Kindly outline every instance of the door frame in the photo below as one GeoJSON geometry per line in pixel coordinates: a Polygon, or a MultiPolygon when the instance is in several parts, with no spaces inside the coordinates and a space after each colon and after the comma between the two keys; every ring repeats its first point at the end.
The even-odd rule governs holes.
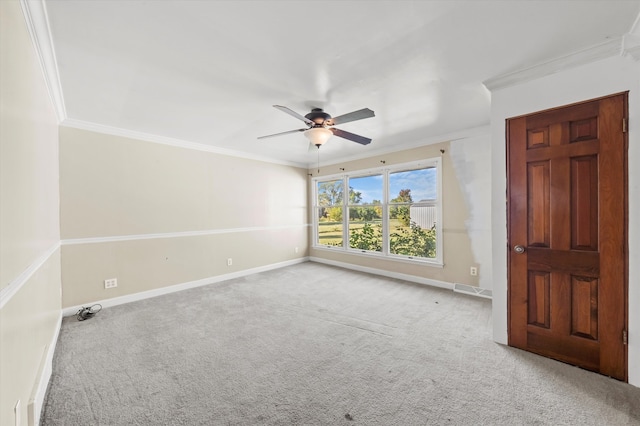
{"type": "MultiPolygon", "coordinates": [[[[624,221],[623,225],[625,238],[623,250],[624,254],[624,284],[624,327],[628,337],[629,327],[629,218],[629,132],[628,126],[629,116],[629,91],[625,91],[580,101],[506,118],[504,127],[505,131],[505,155],[506,211],[506,266],[507,292],[506,296],[507,310],[507,344],[512,347],[511,318],[512,312],[510,292],[512,283],[511,276],[511,258],[514,254],[511,248],[514,244],[511,240],[511,221],[510,217],[511,207],[510,203],[511,197],[511,186],[509,185],[510,167],[509,127],[511,120],[541,113],[551,112],[565,108],[575,106],[616,96],[623,95],[625,99],[624,104],[624,110],[625,128],[623,134],[623,167],[624,221]]],[[[629,346],[626,342],[624,354],[625,373],[624,382],[628,382],[629,370],[629,346]]]]}

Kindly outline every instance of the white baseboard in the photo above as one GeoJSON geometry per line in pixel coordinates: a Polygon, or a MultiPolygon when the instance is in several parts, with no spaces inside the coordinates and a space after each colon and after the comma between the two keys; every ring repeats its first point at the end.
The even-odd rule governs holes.
{"type": "Polygon", "coordinates": [[[173,285],[151,290],[98,301],[87,302],[81,305],[64,308],[62,312],[63,316],[70,316],[74,315],[84,306],[90,306],[94,304],[99,304],[103,307],[110,307],[150,298],[215,283],[271,270],[276,269],[309,261],[309,257],[303,257],[301,258],[277,263],[231,273],[173,285]]]}
{"type": "Polygon", "coordinates": [[[49,382],[52,374],[52,364],[56,346],[61,328],[62,316],[61,310],[56,321],[55,331],[50,343],[45,345],[41,361],[36,378],[36,382],[29,400],[27,411],[28,411],[28,426],[38,426],[40,423],[40,417],[49,382]]]}
{"type": "Polygon", "coordinates": [[[453,290],[454,284],[448,282],[399,273],[368,267],[330,260],[317,257],[310,257],[310,261],[320,263],[326,264],[343,268],[383,276],[435,287],[453,290]]]}

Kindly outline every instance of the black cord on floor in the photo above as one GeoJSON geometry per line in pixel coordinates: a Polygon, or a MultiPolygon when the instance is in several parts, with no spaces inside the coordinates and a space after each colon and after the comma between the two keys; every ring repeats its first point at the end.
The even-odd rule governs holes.
{"type": "Polygon", "coordinates": [[[103,307],[99,304],[95,304],[89,307],[81,307],[81,308],[76,314],[78,321],[83,321],[87,319],[89,319],[96,315],[102,308],[103,307]]]}

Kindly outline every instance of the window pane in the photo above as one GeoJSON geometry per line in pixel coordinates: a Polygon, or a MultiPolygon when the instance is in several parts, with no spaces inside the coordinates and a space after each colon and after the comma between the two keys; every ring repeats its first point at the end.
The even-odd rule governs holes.
{"type": "Polygon", "coordinates": [[[317,244],[332,246],[343,246],[343,232],[342,211],[342,207],[318,207],[317,210],[318,217],[317,244]]]}
{"type": "Polygon", "coordinates": [[[382,252],[382,208],[380,205],[377,206],[349,207],[349,247],[355,249],[382,252]]]}
{"type": "Polygon", "coordinates": [[[437,180],[436,167],[424,168],[426,169],[410,170],[390,173],[389,178],[389,191],[390,203],[408,203],[429,200],[435,200],[437,197],[437,180]]]}
{"type": "Polygon", "coordinates": [[[437,209],[435,204],[427,203],[415,203],[410,205],[405,205],[389,208],[389,237],[390,253],[393,254],[415,257],[432,258],[436,258],[436,233],[437,209]],[[395,208],[396,214],[396,218],[391,218],[392,212],[395,208]]]}
{"type": "Polygon", "coordinates": [[[391,254],[415,257],[436,258],[436,236],[437,206],[434,202],[437,198],[437,175],[435,167],[421,169],[401,171],[389,174],[389,192],[390,196],[389,217],[389,248],[391,254]]]}
{"type": "Polygon", "coordinates": [[[382,187],[383,183],[382,175],[375,175],[371,176],[359,177],[349,179],[349,199],[348,203],[351,205],[356,204],[380,204],[383,197],[382,187]]]}
{"type": "Polygon", "coordinates": [[[349,178],[349,198],[348,202],[349,206],[349,247],[355,249],[382,252],[382,208],[383,188],[383,179],[382,175],[374,175],[359,177],[349,178]]]}
{"type": "Polygon", "coordinates": [[[334,181],[317,182],[317,192],[318,196],[317,205],[320,206],[328,206],[339,205],[342,203],[343,191],[343,180],[332,180],[334,181]]]}
{"type": "Polygon", "coordinates": [[[410,206],[410,222],[413,223],[423,229],[431,229],[436,226],[437,218],[437,207],[434,203],[422,202],[420,203],[415,203],[410,206]]]}

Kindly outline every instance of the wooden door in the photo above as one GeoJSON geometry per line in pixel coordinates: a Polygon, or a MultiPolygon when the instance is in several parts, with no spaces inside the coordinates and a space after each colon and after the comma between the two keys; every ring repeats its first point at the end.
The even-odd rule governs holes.
{"type": "Polygon", "coordinates": [[[625,93],[604,98],[507,120],[508,190],[508,285],[509,345],[572,364],[622,380],[627,381],[627,357],[626,342],[628,261],[627,252],[627,143],[626,131],[627,97],[625,93]]]}

